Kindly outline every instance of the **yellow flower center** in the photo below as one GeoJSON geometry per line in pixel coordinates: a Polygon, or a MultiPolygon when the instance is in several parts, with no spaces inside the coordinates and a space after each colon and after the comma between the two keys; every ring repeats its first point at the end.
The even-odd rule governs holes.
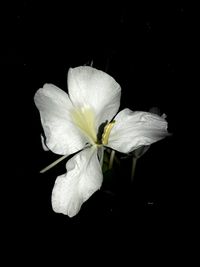
{"type": "Polygon", "coordinates": [[[80,130],[89,138],[91,143],[98,146],[107,145],[110,134],[111,131],[114,125],[115,121],[106,124],[106,122],[102,124],[102,128],[104,125],[104,129],[103,127],[101,131],[99,127],[99,132],[97,136],[97,134],[95,120],[95,114],[91,108],[87,106],[83,107],[82,107],[74,109],[71,114],[72,116],[73,121],[80,130]]]}

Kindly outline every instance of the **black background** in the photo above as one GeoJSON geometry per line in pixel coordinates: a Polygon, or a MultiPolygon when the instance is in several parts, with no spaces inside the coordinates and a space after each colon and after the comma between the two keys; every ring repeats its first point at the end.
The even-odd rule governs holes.
{"type": "Polygon", "coordinates": [[[183,111],[190,101],[190,97],[185,89],[188,85],[191,78],[189,74],[190,48],[191,33],[189,23],[189,11],[187,5],[172,3],[128,4],[122,1],[111,5],[101,2],[91,4],[87,3],[67,3],[63,1],[18,1],[8,3],[6,8],[2,10],[1,34],[2,38],[1,57],[2,77],[4,81],[2,89],[2,123],[5,135],[2,147],[6,147],[4,155],[6,160],[4,165],[6,170],[2,175],[6,185],[3,189],[5,214],[4,218],[8,219],[8,233],[12,233],[9,246],[17,247],[21,241],[33,255],[39,248],[43,255],[46,246],[53,250],[62,246],[66,253],[61,256],[68,258],[67,249],[71,248],[75,251],[84,247],[87,242],[91,245],[103,242],[102,251],[95,251],[100,259],[107,253],[116,258],[112,253],[114,247],[120,254],[122,247],[129,247],[131,256],[136,248],[152,251],[153,258],[159,252],[170,254],[176,253],[176,244],[182,237],[182,224],[188,204],[186,197],[188,193],[185,188],[186,181],[183,175],[187,172],[186,166],[187,162],[182,145],[184,141],[183,128],[187,115],[183,111]],[[94,67],[106,71],[118,81],[122,88],[121,108],[128,107],[133,110],[142,110],[146,111],[155,106],[168,115],[169,129],[173,136],[154,144],[146,154],[139,160],[133,185],[129,181],[130,163],[124,162],[122,167],[108,186],[114,195],[107,194],[103,189],[93,195],[83,206],[78,215],[71,219],[66,216],[54,213],[51,208],[51,193],[56,176],[65,172],[64,162],[43,175],[38,171],[58,157],[52,153],[43,151],[40,142],[41,125],[39,115],[33,101],[34,93],[46,82],[52,83],[67,91],[67,74],[68,68],[92,63],[94,67]],[[162,244],[170,242],[169,250],[162,249],[162,244]],[[36,242],[34,249],[30,248],[36,242]]]}

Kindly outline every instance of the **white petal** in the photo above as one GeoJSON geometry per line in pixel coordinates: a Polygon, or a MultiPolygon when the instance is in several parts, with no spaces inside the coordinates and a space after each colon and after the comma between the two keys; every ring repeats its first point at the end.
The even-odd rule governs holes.
{"type": "Polygon", "coordinates": [[[56,154],[64,155],[71,154],[76,152],[84,147],[87,140],[86,138],[74,124],[71,117],[70,113],[73,108],[72,104],[67,94],[63,91],[57,87],[51,84],[45,84],[44,87],[38,90],[35,95],[34,98],[35,103],[40,113],[41,119],[42,124],[46,138],[46,146],[56,154]]]}
{"type": "Polygon", "coordinates": [[[67,173],[63,175],[57,177],[53,190],[52,195],[52,206],[54,211],[58,213],[62,213],[71,217],[77,214],[80,209],[82,204],[96,191],[101,187],[103,177],[101,169],[97,155],[97,149],[93,147],[85,149],[78,153],[68,161],[66,165],[67,173]]]}
{"type": "Polygon", "coordinates": [[[162,139],[168,135],[167,128],[167,124],[166,120],[162,117],[158,116],[158,115],[147,112],[134,112],[129,109],[125,109],[120,112],[117,115],[114,119],[115,123],[111,131],[108,142],[108,146],[114,149],[123,153],[128,153],[144,145],[149,145],[153,143],[162,139]]]}
{"type": "Polygon", "coordinates": [[[110,121],[116,114],[119,108],[120,104],[121,90],[120,86],[111,76],[104,72],[88,66],[84,66],[80,67],[74,68],[69,69],[68,76],[68,89],[70,98],[74,104],[79,107],[89,106],[93,110],[95,111],[97,127],[102,123],[106,121],[106,120],[110,121]]]}

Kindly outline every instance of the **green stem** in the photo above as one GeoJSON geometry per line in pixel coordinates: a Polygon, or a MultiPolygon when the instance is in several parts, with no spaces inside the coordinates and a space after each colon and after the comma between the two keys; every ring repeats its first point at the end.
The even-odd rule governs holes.
{"type": "Polygon", "coordinates": [[[109,164],[109,169],[112,169],[115,155],[115,151],[113,149],[111,152],[109,164]]]}
{"type": "Polygon", "coordinates": [[[137,159],[136,157],[132,157],[132,163],[131,176],[131,182],[133,182],[134,178],[135,171],[136,167],[137,159]]]}

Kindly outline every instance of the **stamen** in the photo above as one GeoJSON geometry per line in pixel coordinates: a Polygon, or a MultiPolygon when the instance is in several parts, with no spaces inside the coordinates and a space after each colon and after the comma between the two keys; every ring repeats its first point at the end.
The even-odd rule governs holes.
{"type": "Polygon", "coordinates": [[[64,155],[58,159],[46,167],[39,172],[42,173],[43,173],[52,168],[67,157],[69,155],[64,155]]]}
{"type": "Polygon", "coordinates": [[[104,131],[102,137],[102,143],[103,145],[107,145],[108,143],[109,136],[112,129],[114,125],[115,121],[109,123],[105,126],[104,131]]]}

